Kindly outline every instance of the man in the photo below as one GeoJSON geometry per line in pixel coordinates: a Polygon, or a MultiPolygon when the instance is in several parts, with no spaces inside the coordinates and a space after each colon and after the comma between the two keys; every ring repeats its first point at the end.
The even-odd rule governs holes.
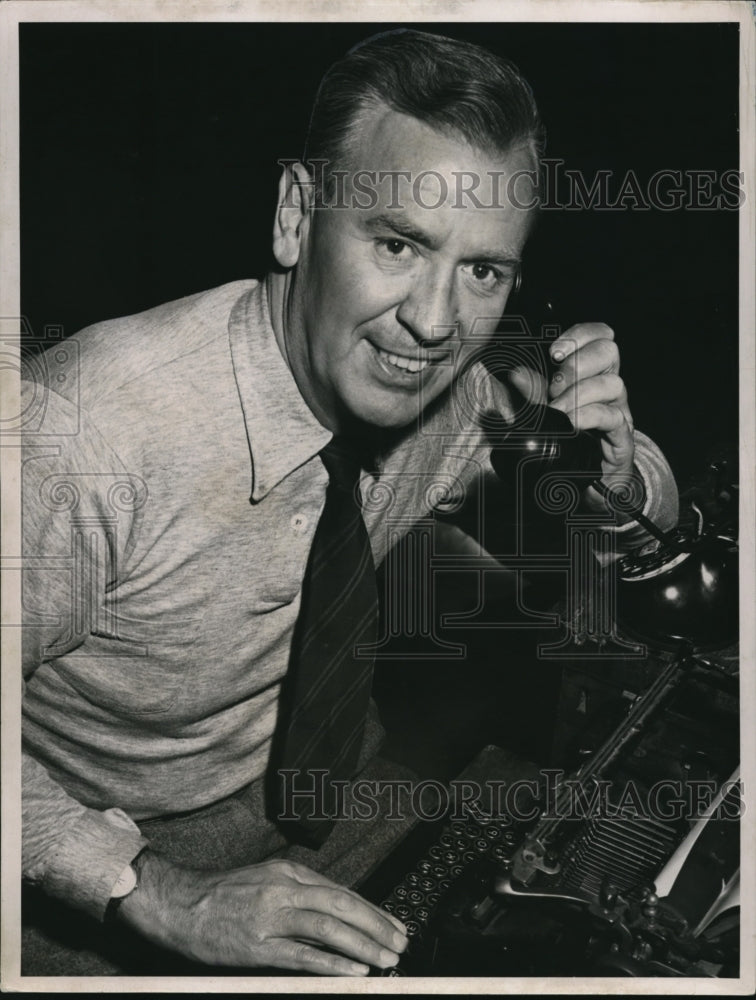
{"type": "MultiPolygon", "coordinates": [[[[551,382],[522,366],[503,385],[475,359],[482,343],[491,338],[515,282],[534,211],[541,128],[530,90],[513,68],[474,46],[413,31],[378,36],[357,48],[331,70],[318,93],[304,162],[288,163],[282,174],[272,243],[278,268],[263,282],[240,282],[84,331],[78,338],[82,363],[44,391],[45,415],[29,436],[24,468],[25,575],[24,872],[29,884],[100,921],[117,919],[116,930],[208,965],[359,975],[395,964],[407,941],[401,924],[339,883],[356,881],[361,838],[339,824],[321,849],[291,847],[273,817],[265,817],[265,776],[279,762],[270,749],[286,713],[280,708],[282,682],[298,672],[300,595],[332,471],[321,456],[333,437],[362,449],[362,511],[376,563],[382,561],[397,526],[427,514],[438,494],[463,491],[488,466],[487,418],[513,419],[519,400],[548,402],[600,436],[604,482],[625,485],[640,470],[652,519],[671,507],[669,470],[653,444],[634,432],[612,330],[598,322],[573,327],[550,346],[557,372],[551,382]]],[[[81,941],[66,949],[29,929],[27,971],[124,971],[118,960],[82,958],[81,941]]],[[[380,738],[369,720],[355,768],[370,768],[380,738]]],[[[638,543],[636,528],[616,528],[621,544],[638,543]]],[[[589,489],[584,502],[604,512],[601,498],[589,489]]]]}

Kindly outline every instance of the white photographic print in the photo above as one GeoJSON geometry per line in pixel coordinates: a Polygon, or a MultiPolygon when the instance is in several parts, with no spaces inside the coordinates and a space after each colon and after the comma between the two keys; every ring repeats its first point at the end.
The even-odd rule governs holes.
{"type": "Polygon", "coordinates": [[[3,726],[2,983],[8,991],[582,993],[653,993],[751,994],[754,990],[752,813],[754,414],[753,16],[749,3],[597,2],[275,3],[9,2],[2,5],[1,230],[3,726]]]}

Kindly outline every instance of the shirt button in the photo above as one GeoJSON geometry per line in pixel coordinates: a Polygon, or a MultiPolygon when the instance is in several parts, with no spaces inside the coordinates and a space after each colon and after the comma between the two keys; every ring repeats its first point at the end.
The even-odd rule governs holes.
{"type": "Polygon", "coordinates": [[[295,534],[300,535],[304,534],[306,532],[309,525],[309,520],[307,516],[301,513],[297,513],[291,517],[291,526],[295,534]]]}

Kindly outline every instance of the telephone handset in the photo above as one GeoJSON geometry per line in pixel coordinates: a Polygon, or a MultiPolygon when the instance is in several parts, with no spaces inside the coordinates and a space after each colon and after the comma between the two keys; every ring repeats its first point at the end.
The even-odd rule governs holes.
{"type": "MultiPolygon", "coordinates": [[[[581,490],[586,487],[586,474],[601,475],[601,453],[597,438],[590,432],[576,432],[568,416],[552,407],[523,400],[512,423],[500,433],[498,427],[491,459],[495,471],[504,480],[523,459],[538,465],[538,475],[551,471],[569,479],[572,475],[581,490]]],[[[493,374],[509,383],[509,372],[514,368],[531,368],[535,374],[548,382],[560,367],[551,360],[549,347],[565,328],[558,321],[552,299],[529,300],[526,289],[517,294],[517,306],[523,312],[509,312],[502,317],[495,340],[490,368],[493,374]]]]}
{"type": "Polygon", "coordinates": [[[498,443],[492,448],[491,463],[500,478],[505,478],[509,471],[522,460],[539,462],[539,475],[549,471],[568,477],[572,474],[579,477],[585,483],[586,474],[600,475],[601,457],[599,444],[595,437],[587,432],[575,432],[568,416],[562,412],[546,405],[535,404],[528,407],[526,419],[516,419],[503,434],[498,435],[498,443]]]}

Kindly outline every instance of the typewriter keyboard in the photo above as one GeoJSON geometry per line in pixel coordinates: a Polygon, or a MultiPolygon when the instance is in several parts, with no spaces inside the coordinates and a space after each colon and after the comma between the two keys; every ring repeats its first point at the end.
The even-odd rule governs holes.
{"type": "Polygon", "coordinates": [[[422,956],[423,964],[427,964],[428,953],[434,946],[431,924],[434,911],[450,888],[471,863],[482,860],[492,861],[505,865],[510,861],[520,839],[511,820],[505,816],[492,817],[485,814],[474,802],[465,804],[465,818],[451,820],[445,824],[437,840],[380,904],[382,908],[398,917],[405,924],[410,943],[398,966],[380,973],[385,976],[400,976],[408,974],[422,956]]]}

